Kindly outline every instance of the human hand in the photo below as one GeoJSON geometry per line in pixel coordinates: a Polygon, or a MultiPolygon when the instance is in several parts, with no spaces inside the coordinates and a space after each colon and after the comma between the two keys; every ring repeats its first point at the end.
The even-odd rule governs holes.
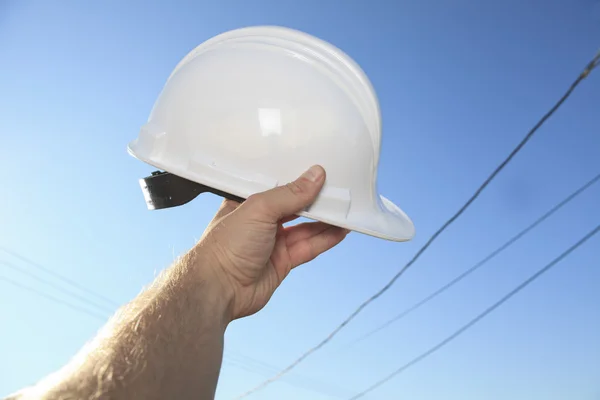
{"type": "Polygon", "coordinates": [[[218,280],[229,298],[231,318],[234,319],[250,315],[264,307],[276,289],[293,268],[309,261],[341,242],[347,234],[347,230],[320,222],[304,223],[285,228],[283,224],[297,218],[295,214],[303,210],[315,200],[325,181],[325,172],[321,166],[314,166],[293,182],[250,197],[241,204],[229,200],[225,200],[193,251],[199,254],[203,268],[208,268],[218,280]]]}

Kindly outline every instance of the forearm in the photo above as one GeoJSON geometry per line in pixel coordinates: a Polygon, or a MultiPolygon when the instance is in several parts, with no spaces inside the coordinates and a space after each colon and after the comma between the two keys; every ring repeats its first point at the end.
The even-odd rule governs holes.
{"type": "Polygon", "coordinates": [[[94,340],[90,343],[62,370],[50,377],[35,388],[36,397],[51,399],[107,398],[116,399],[155,399],[176,398],[213,399],[221,363],[224,331],[229,321],[229,298],[208,268],[202,267],[203,259],[193,251],[159,277],[152,285],[129,304],[120,309],[94,340]]]}

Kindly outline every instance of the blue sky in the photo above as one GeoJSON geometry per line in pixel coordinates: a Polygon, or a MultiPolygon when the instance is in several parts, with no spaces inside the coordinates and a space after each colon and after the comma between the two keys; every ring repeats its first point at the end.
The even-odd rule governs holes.
{"type": "MultiPolygon", "coordinates": [[[[153,276],[194,243],[215,211],[220,199],[208,194],[183,207],[156,212],[147,211],[136,180],[153,170],[126,154],[126,144],[136,136],[170,71],[189,50],[215,34],[247,25],[274,24],[300,29],[334,43],[353,57],[370,77],[381,102],[384,134],[379,176],[379,190],[403,208],[415,221],[418,236],[410,243],[386,242],[355,233],[332,252],[293,272],[263,312],[232,324],[226,334],[226,358],[216,397],[225,400],[254,386],[322,339],[360,303],[382,286],[462,203],[571,83],[600,45],[600,2],[593,0],[476,1],[390,1],[116,2],[37,2],[0,0],[0,154],[2,183],[0,201],[0,244],[119,303],[132,299],[153,276]]],[[[439,299],[360,345],[347,349],[346,344],[465,270],[600,171],[600,71],[596,71],[514,160],[464,216],[451,227],[388,293],[363,313],[327,347],[253,399],[344,399],[370,385],[458,328],[600,223],[600,184],[593,187],[505,253],[439,299]]],[[[450,345],[372,393],[369,399],[600,399],[600,268],[600,238],[594,238],[561,264],[450,345]]],[[[0,396],[32,383],[66,362],[103,322],[0,280],[0,396]]],[[[0,275],[76,304],[82,303],[0,263],[0,275]]],[[[0,259],[44,277],[41,272],[0,250],[0,259]]]]}

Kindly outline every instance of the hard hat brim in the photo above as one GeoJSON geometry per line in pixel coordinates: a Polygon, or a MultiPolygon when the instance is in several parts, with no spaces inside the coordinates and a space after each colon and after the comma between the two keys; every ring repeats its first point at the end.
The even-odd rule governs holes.
{"type": "MultiPolygon", "coordinates": [[[[298,213],[299,216],[333,225],[375,237],[391,241],[402,242],[411,240],[415,234],[415,228],[412,221],[401,208],[383,196],[380,196],[380,208],[369,212],[363,212],[358,215],[351,213],[345,218],[334,217],[318,213],[314,213],[309,210],[298,213]]],[[[141,161],[161,170],[167,171],[174,175],[213,189],[214,190],[204,190],[215,192],[227,198],[246,199],[257,192],[240,190],[239,185],[235,185],[236,179],[229,181],[225,179],[219,181],[205,177],[192,176],[187,169],[164,165],[156,160],[143,156],[137,147],[137,139],[128,144],[128,153],[141,161]]],[[[151,209],[168,208],[166,207],[148,207],[151,209]]],[[[181,205],[189,202],[187,201],[174,205],[181,205]]],[[[263,189],[268,190],[269,186],[263,189]]]]}

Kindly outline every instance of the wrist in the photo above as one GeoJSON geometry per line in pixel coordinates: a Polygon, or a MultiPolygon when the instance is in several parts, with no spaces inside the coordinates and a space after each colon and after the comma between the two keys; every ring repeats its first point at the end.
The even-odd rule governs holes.
{"type": "Polygon", "coordinates": [[[213,317],[217,318],[224,328],[233,320],[233,314],[234,292],[233,288],[227,277],[219,270],[217,263],[209,254],[200,247],[196,246],[183,258],[179,266],[182,270],[182,279],[184,282],[186,292],[189,292],[192,300],[207,305],[213,317]]]}

